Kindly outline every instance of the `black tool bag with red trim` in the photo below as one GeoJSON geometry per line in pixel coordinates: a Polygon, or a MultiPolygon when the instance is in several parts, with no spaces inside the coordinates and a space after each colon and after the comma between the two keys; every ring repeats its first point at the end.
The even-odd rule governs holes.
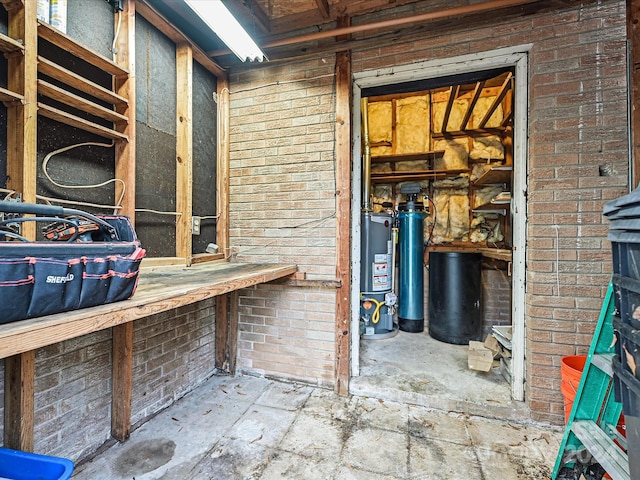
{"type": "Polygon", "coordinates": [[[132,296],[136,288],[140,263],[146,253],[140,245],[129,217],[120,215],[94,215],[78,210],[52,206],[0,201],[0,323],[4,323],[125,300],[132,296]],[[21,227],[28,222],[36,222],[41,229],[43,240],[29,241],[20,234],[21,227]]]}

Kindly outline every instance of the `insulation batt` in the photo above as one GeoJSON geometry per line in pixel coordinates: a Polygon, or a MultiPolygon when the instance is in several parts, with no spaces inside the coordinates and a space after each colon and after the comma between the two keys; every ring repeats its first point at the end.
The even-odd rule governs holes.
{"type": "Polygon", "coordinates": [[[396,130],[395,153],[400,154],[424,152],[429,150],[430,140],[429,115],[429,96],[416,96],[399,99],[396,102],[396,130]]]}
{"type": "MultiPolygon", "coordinates": [[[[447,131],[457,131],[461,130],[461,125],[469,103],[467,99],[458,99],[453,102],[447,126],[447,131]]],[[[442,125],[447,104],[447,102],[437,102],[433,104],[433,132],[442,133],[442,125]]]]}
{"type": "Polygon", "coordinates": [[[469,156],[468,149],[468,142],[466,138],[459,139],[450,140],[444,139],[434,142],[434,148],[436,151],[445,150],[442,159],[436,159],[435,166],[436,170],[446,170],[467,169],[469,156]]]}
{"type": "MultiPolygon", "coordinates": [[[[473,127],[478,127],[491,106],[495,100],[496,96],[492,96],[488,97],[480,97],[477,102],[472,114],[473,127]]],[[[498,105],[495,111],[485,125],[486,128],[495,128],[500,127],[504,116],[502,106],[498,105]]]]}
{"type": "Polygon", "coordinates": [[[492,136],[477,137],[473,139],[473,148],[469,155],[470,158],[476,160],[481,160],[504,159],[504,148],[499,137],[494,135],[490,135],[492,136]]]}
{"type": "Polygon", "coordinates": [[[382,101],[380,102],[373,102],[368,104],[369,128],[369,138],[372,143],[387,141],[388,142],[392,141],[392,101],[382,101]]]}

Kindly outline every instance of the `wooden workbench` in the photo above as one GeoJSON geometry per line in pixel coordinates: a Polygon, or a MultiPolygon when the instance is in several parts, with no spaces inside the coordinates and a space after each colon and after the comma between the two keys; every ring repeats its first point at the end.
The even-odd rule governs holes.
{"type": "Polygon", "coordinates": [[[137,290],[130,300],[0,325],[0,358],[5,358],[5,446],[31,451],[33,447],[34,414],[33,409],[35,349],[113,327],[113,345],[112,435],[119,440],[125,440],[130,434],[130,416],[133,350],[133,321],[158,313],[214,297],[227,306],[219,311],[228,312],[225,318],[216,318],[216,351],[215,366],[234,373],[237,348],[237,312],[238,290],[292,275],[297,271],[296,265],[230,263],[223,261],[196,265],[188,268],[183,266],[142,267],[137,290]]]}

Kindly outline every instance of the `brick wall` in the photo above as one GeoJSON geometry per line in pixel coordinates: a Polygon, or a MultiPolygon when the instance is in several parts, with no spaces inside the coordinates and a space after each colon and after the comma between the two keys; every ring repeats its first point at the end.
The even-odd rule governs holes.
{"type": "MultiPolygon", "coordinates": [[[[35,451],[69,458],[76,461],[88,456],[110,438],[110,426],[112,353],[111,330],[105,330],[39,349],[36,355],[35,408],[35,451]]],[[[132,424],[139,424],[193,389],[214,373],[214,349],[215,299],[210,299],[193,305],[179,308],[136,321],[134,325],[134,364],[132,394],[132,424]]],[[[4,396],[0,394],[0,405],[4,404],[4,396]]],[[[3,420],[3,411],[0,411],[0,426],[3,420]]]]}
{"type": "MultiPolygon", "coordinates": [[[[317,59],[236,71],[230,75],[231,137],[230,194],[230,241],[232,258],[240,261],[296,263],[309,280],[333,280],[335,276],[335,192],[334,113],[335,109],[334,60],[331,56],[326,59],[317,59]]],[[[318,287],[285,288],[275,285],[265,285],[242,291],[241,297],[238,368],[245,371],[299,380],[332,387],[334,381],[335,289],[318,287]]]]}
{"type": "MultiPolygon", "coordinates": [[[[604,202],[625,193],[627,182],[626,86],[625,75],[625,1],[580,1],[552,11],[543,10],[515,19],[498,15],[466,19],[404,35],[397,32],[381,34],[372,48],[352,51],[353,72],[486,51],[503,47],[532,44],[529,60],[529,163],[526,300],[526,396],[535,420],[563,422],[563,403],[559,388],[559,366],[562,355],[586,352],[611,271],[607,226],[601,214],[604,202]]],[[[243,260],[296,262],[311,276],[332,278],[335,263],[333,218],[322,220],[333,213],[333,91],[331,78],[309,79],[333,72],[334,55],[322,58],[236,70],[231,76],[231,183],[231,253],[243,260]]],[[[242,365],[269,373],[269,367],[255,367],[256,350],[242,348],[242,365]]],[[[245,312],[243,319],[244,329],[255,323],[245,312]]],[[[399,10],[400,15],[414,14],[412,5],[399,10]]],[[[269,292],[277,302],[283,295],[282,290],[269,292]]],[[[301,375],[278,368],[277,375],[301,375]]],[[[268,344],[278,336],[274,333],[264,339],[268,344]]],[[[327,309],[332,302],[332,294],[327,294],[327,309]]],[[[240,335],[245,342],[248,330],[240,335]]]]}
{"type": "Polygon", "coordinates": [[[492,326],[498,326],[511,325],[511,280],[506,270],[482,269],[482,317],[483,321],[482,330],[483,330],[482,339],[491,334],[492,330],[492,326]]]}

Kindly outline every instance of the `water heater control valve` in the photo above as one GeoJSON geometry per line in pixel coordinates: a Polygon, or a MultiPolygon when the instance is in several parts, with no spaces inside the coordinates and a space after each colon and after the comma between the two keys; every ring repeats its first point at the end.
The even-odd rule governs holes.
{"type": "Polygon", "coordinates": [[[392,292],[387,292],[389,293],[385,293],[385,305],[389,306],[393,306],[397,304],[397,296],[396,294],[392,292]]]}

